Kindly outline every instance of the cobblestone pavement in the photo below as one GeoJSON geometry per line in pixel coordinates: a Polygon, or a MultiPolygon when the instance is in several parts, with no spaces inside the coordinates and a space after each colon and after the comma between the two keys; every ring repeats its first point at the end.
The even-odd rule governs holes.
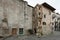
{"type": "Polygon", "coordinates": [[[11,36],[6,38],[0,39],[1,40],[60,40],[60,32],[55,31],[53,34],[47,36],[41,37],[40,38],[36,36],[32,35],[28,36],[11,36]]]}

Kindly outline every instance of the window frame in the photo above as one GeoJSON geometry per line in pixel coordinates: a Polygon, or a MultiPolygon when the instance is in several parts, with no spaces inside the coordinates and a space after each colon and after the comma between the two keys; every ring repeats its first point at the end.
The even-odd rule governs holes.
{"type": "Polygon", "coordinates": [[[23,34],[23,28],[19,28],[19,34],[23,34]]]}

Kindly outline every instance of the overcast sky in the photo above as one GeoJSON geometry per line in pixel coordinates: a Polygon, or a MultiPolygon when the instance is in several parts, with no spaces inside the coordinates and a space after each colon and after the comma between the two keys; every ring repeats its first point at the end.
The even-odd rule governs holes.
{"type": "Polygon", "coordinates": [[[57,10],[55,11],[60,13],[60,0],[24,0],[27,1],[29,5],[34,6],[38,3],[39,4],[44,3],[42,2],[47,2],[47,3],[52,6],[57,10]]]}

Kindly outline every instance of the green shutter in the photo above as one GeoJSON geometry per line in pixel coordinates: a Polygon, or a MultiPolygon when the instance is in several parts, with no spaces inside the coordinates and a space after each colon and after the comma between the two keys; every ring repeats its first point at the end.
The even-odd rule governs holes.
{"type": "Polygon", "coordinates": [[[19,34],[23,34],[23,28],[19,28],[19,34]]]}

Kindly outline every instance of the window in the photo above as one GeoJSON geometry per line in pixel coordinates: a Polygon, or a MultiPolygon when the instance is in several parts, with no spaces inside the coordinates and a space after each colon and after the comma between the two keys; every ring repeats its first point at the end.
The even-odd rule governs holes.
{"type": "Polygon", "coordinates": [[[19,28],[19,34],[23,34],[23,28],[19,28]]]}
{"type": "Polygon", "coordinates": [[[51,15],[51,11],[49,11],[49,15],[51,15]]]}
{"type": "Polygon", "coordinates": [[[39,14],[40,16],[40,13],[39,14]]]}
{"type": "Polygon", "coordinates": [[[44,18],[46,18],[46,15],[44,15],[44,18]]]}
{"type": "Polygon", "coordinates": [[[51,24],[54,25],[54,23],[51,24]]]}
{"type": "Polygon", "coordinates": [[[43,22],[43,25],[46,25],[46,22],[43,22]]]}
{"type": "Polygon", "coordinates": [[[53,14],[52,19],[53,19],[57,16],[55,16],[53,14]]]}

